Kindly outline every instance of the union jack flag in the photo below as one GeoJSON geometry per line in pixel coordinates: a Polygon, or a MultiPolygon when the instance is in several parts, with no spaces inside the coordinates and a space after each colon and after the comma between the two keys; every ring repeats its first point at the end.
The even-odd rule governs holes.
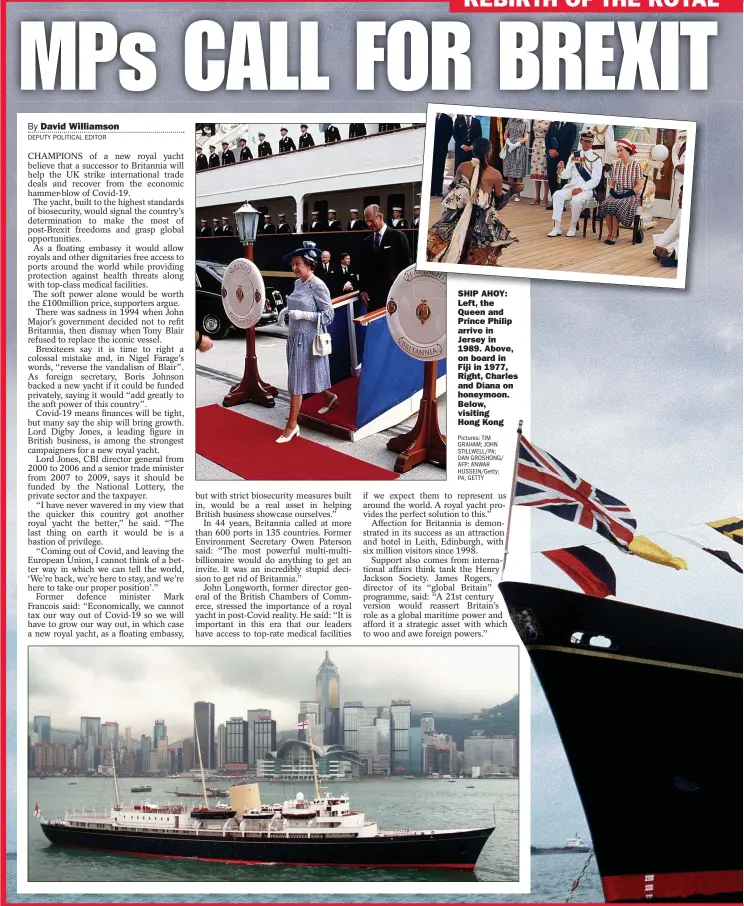
{"type": "Polygon", "coordinates": [[[524,438],[520,436],[519,457],[514,498],[514,504],[535,507],[546,510],[561,518],[593,530],[626,551],[634,536],[633,530],[638,526],[628,506],[620,500],[596,488],[578,476],[550,454],[534,446],[524,438]]]}

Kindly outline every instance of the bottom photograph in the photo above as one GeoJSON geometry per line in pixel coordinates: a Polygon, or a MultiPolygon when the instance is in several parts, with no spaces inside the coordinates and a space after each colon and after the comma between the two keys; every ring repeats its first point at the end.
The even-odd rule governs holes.
{"type": "Polygon", "coordinates": [[[519,882],[519,647],[340,647],[330,650],[307,647],[69,647],[29,648],[28,717],[28,881],[67,883],[147,881],[326,882],[349,880],[380,881],[519,882]]]}

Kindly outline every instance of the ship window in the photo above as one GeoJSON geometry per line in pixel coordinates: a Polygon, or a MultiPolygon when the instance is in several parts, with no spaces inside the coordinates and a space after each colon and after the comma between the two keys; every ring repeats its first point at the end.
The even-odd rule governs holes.
{"type": "Polygon", "coordinates": [[[589,640],[589,644],[593,646],[593,647],[608,648],[612,647],[612,640],[605,636],[592,636],[589,640]]]}
{"type": "Polygon", "coordinates": [[[583,640],[584,636],[584,632],[574,632],[571,636],[570,640],[572,644],[581,644],[583,640]]]}

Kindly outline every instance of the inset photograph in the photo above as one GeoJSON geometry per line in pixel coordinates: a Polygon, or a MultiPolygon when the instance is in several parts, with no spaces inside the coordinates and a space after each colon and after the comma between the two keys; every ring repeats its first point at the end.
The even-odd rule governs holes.
{"type": "Polygon", "coordinates": [[[29,650],[28,805],[28,881],[104,882],[330,882],[348,880],[363,881],[515,882],[519,881],[519,647],[226,647],[98,648],[69,646],[29,650]]]}
{"type": "Polygon", "coordinates": [[[419,223],[425,124],[264,122],[196,124],[196,284],[197,480],[378,480],[446,478],[446,275],[419,274],[413,266],[419,223]]]}
{"type": "Polygon", "coordinates": [[[556,112],[469,108],[459,113],[440,105],[428,105],[427,128],[422,213],[427,229],[419,234],[417,260],[421,268],[472,273],[513,276],[683,288],[685,283],[695,129],[695,123],[556,112]]]}

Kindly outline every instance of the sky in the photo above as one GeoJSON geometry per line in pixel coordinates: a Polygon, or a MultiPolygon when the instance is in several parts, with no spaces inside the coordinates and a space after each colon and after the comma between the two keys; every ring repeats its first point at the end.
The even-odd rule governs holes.
{"type": "MultiPolygon", "coordinates": [[[[214,701],[216,724],[246,713],[247,708],[270,708],[280,730],[295,729],[300,700],[315,700],[315,677],[326,650],[314,647],[187,647],[88,648],[74,647],[30,648],[29,673],[29,714],[51,714],[53,729],[79,730],[81,715],[101,717],[102,721],[118,721],[121,731],[131,725],[133,737],[152,734],[154,719],[163,718],[173,742],[192,734],[193,703],[198,700],[214,701]]],[[[330,649],[330,656],[340,671],[341,701],[361,701],[366,705],[389,705],[392,698],[410,698],[413,711],[426,710],[443,713],[476,712],[505,702],[517,693],[517,648],[431,647],[347,647],[330,649]]]]}

